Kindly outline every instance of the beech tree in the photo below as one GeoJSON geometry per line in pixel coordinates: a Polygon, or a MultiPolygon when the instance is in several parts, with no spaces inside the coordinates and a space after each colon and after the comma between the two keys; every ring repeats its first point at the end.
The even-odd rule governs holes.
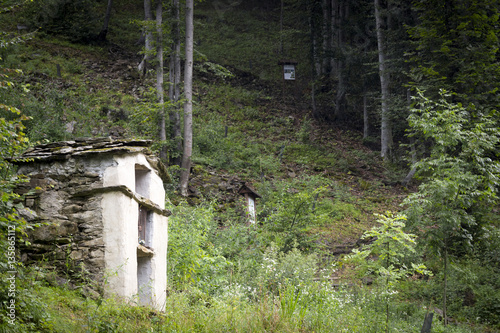
{"type": "Polygon", "coordinates": [[[186,0],[186,28],[185,47],[186,61],[185,59],[184,86],[185,99],[184,106],[184,141],[180,180],[180,191],[182,196],[187,196],[188,184],[191,165],[192,146],[193,142],[192,123],[192,87],[193,65],[193,36],[194,32],[193,15],[194,5],[192,0],[186,0]]]}
{"type": "Polygon", "coordinates": [[[168,150],[166,143],[167,136],[166,121],[164,85],[164,48],[163,37],[164,33],[163,22],[163,0],[156,0],[155,5],[155,22],[153,20],[151,0],[144,0],[145,24],[144,22],[145,44],[144,56],[138,67],[139,71],[144,75],[149,64],[155,55],[156,59],[155,64],[156,80],[155,85],[157,98],[158,112],[158,136],[160,143],[160,157],[163,161],[167,160],[168,150]],[[153,28],[153,21],[154,23],[154,31],[153,28]]]}

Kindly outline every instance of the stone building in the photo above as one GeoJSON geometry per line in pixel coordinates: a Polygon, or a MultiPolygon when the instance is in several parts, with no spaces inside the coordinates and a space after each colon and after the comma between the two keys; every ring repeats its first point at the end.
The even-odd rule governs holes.
{"type": "Polygon", "coordinates": [[[30,246],[22,250],[23,261],[45,260],[60,270],[68,269],[93,282],[93,288],[108,297],[118,297],[128,299],[163,310],[166,296],[166,261],[168,237],[168,217],[171,213],[164,208],[165,196],[164,183],[169,179],[164,165],[149,152],[150,141],[134,140],[115,140],[105,138],[101,139],[79,140],[52,143],[36,146],[14,161],[19,167],[18,173],[29,176],[30,181],[19,190],[26,193],[24,216],[30,224],[42,224],[29,232],[30,246]]]}

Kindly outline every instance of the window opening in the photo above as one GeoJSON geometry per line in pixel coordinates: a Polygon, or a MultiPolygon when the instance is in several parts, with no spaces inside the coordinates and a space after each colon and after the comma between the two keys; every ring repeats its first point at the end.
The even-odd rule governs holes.
{"type": "Polygon", "coordinates": [[[139,244],[137,252],[137,291],[140,304],[147,304],[152,305],[153,297],[152,285],[153,279],[152,259],[154,254],[152,246],[153,232],[153,212],[140,205],[139,207],[138,230],[138,242],[139,244]]]}
{"type": "Polygon", "coordinates": [[[146,167],[142,165],[136,163],[135,168],[135,192],[146,198],[149,198],[150,193],[149,192],[151,171],[146,167]]]}
{"type": "Polygon", "coordinates": [[[137,286],[138,296],[140,304],[152,304],[153,297],[152,286],[153,281],[152,278],[152,264],[150,256],[146,256],[142,257],[137,257],[137,286]]]}
{"type": "Polygon", "coordinates": [[[138,232],[138,240],[139,244],[148,247],[152,247],[152,224],[153,226],[152,220],[153,216],[152,212],[141,206],[139,206],[138,232]]]}

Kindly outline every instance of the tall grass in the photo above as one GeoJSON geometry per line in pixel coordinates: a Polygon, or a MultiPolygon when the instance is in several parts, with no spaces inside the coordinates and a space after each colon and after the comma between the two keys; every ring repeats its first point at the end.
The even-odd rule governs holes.
{"type": "MultiPolygon", "coordinates": [[[[385,307],[380,305],[384,296],[377,290],[365,287],[346,287],[336,288],[323,284],[312,284],[298,288],[288,285],[283,285],[278,295],[260,290],[255,291],[255,299],[242,298],[238,294],[215,296],[202,295],[199,290],[189,288],[183,291],[171,292],[167,298],[166,309],[164,313],[110,299],[96,302],[82,297],[75,291],[70,291],[61,287],[53,288],[38,286],[36,291],[47,306],[43,325],[35,326],[37,332],[187,332],[355,332],[364,333],[385,331],[385,307]]],[[[391,318],[390,332],[419,332],[422,325],[426,310],[423,306],[402,301],[395,301],[390,304],[391,318]]],[[[469,332],[485,332],[484,328],[452,325],[445,328],[435,316],[432,332],[462,333],[469,332]]]]}

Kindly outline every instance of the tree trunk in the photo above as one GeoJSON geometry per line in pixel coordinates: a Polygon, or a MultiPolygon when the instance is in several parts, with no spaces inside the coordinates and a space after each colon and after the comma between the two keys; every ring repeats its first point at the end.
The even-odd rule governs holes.
{"type": "Polygon", "coordinates": [[[317,52],[317,45],[314,17],[314,4],[311,4],[311,6],[309,9],[310,16],[309,17],[309,22],[311,45],[311,77],[312,75],[311,84],[311,100],[312,114],[314,119],[319,119],[318,109],[317,108],[315,95],[317,74],[319,69],[318,59],[317,52]]]}
{"type": "MultiPolygon", "coordinates": [[[[337,37],[338,21],[338,6],[339,8],[338,0],[331,0],[330,24],[330,49],[332,54],[335,47],[337,37]]],[[[337,63],[336,58],[333,53],[330,57],[330,61],[331,75],[333,78],[337,78],[337,63]]]]}
{"type": "MultiPolygon", "coordinates": [[[[411,169],[405,178],[403,179],[402,184],[403,186],[407,186],[416,173],[416,169],[415,165],[417,161],[417,154],[415,144],[416,144],[415,139],[412,135],[410,138],[411,160],[411,165],[412,165],[411,169]]],[[[411,93],[409,89],[407,91],[407,101],[409,110],[410,112],[411,104],[411,93]]]]}
{"type": "MultiPolygon", "coordinates": [[[[143,58],[141,62],[138,66],[138,71],[143,74],[145,74],[147,70],[148,64],[152,57],[153,46],[152,45],[153,35],[148,25],[145,30],[144,35],[145,33],[145,53],[143,58]]],[[[152,13],[151,0],[144,0],[144,7],[145,21],[152,21],[153,19],[152,13]]]]}
{"type": "Polygon", "coordinates": [[[368,101],[366,88],[367,87],[363,86],[363,139],[367,139],[369,136],[369,122],[368,105],[368,101]]]}
{"type": "MultiPolygon", "coordinates": [[[[444,253],[444,276],[443,297],[443,320],[444,326],[447,326],[447,296],[446,298],[447,290],[447,283],[448,257],[448,253],[447,244],[445,244],[444,253]]],[[[445,241],[446,243],[446,238],[445,241]]]]}
{"type": "Polygon", "coordinates": [[[343,67],[345,63],[343,60],[344,53],[343,22],[346,18],[347,10],[349,3],[341,0],[331,0],[331,37],[332,41],[331,44],[331,55],[330,60],[331,76],[332,80],[336,81],[336,90],[334,116],[335,119],[342,118],[345,107],[344,103],[345,101],[346,88],[343,67]]]}
{"type": "MultiPolygon", "coordinates": [[[[387,275],[386,278],[386,333],[389,333],[389,275],[387,275]]],[[[387,242],[387,254],[386,269],[388,269],[390,265],[390,244],[391,243],[387,242]]]]}
{"type": "Polygon", "coordinates": [[[386,65],[386,59],[382,21],[382,17],[380,11],[380,0],[374,0],[376,27],[379,63],[379,72],[381,87],[381,157],[386,161],[391,158],[392,148],[392,129],[388,107],[389,91],[389,76],[386,65]]]}
{"type": "Polygon", "coordinates": [[[337,81],[337,90],[335,100],[335,104],[334,119],[338,119],[342,117],[343,109],[343,104],[345,92],[345,88],[343,76],[343,62],[339,60],[337,63],[338,64],[337,69],[338,80],[337,81]]]}
{"type": "Polygon", "coordinates": [[[104,42],[105,41],[107,36],[109,23],[111,15],[112,4],[112,0],[108,0],[108,3],[106,13],[104,19],[103,26],[98,36],[98,40],[102,42],[104,42]]]}
{"type": "Polygon", "coordinates": [[[323,22],[322,27],[323,49],[322,65],[321,74],[328,74],[331,69],[329,68],[331,51],[329,48],[331,36],[329,21],[330,15],[329,4],[329,0],[322,0],[323,22]]]}
{"type": "Polygon", "coordinates": [[[173,0],[174,19],[173,34],[173,50],[170,63],[170,81],[171,83],[169,91],[169,98],[173,105],[173,107],[170,113],[170,121],[172,125],[171,135],[171,139],[175,146],[173,149],[173,156],[170,156],[170,165],[181,165],[182,139],[180,116],[179,112],[180,88],[181,64],[180,53],[181,49],[180,32],[180,9],[179,0],[173,0]]]}
{"type": "Polygon", "coordinates": [[[163,43],[162,14],[163,16],[162,0],[157,0],[156,9],[156,26],[157,40],[156,51],[157,55],[156,76],[156,85],[159,108],[159,138],[162,143],[160,150],[160,159],[164,161],[167,159],[167,150],[165,145],[166,137],[165,119],[164,96],[163,84],[164,82],[163,55],[163,43]]]}
{"type": "Polygon", "coordinates": [[[284,0],[281,0],[280,7],[280,51],[280,56],[283,57],[284,48],[283,45],[283,29],[284,11],[284,0]]]}
{"type": "Polygon", "coordinates": [[[180,191],[182,196],[187,196],[188,184],[191,164],[192,146],[192,86],[193,64],[193,36],[194,32],[193,17],[193,0],[186,0],[186,37],[185,44],[186,54],[184,80],[185,101],[184,106],[184,147],[181,167],[180,184],[180,191]]]}

